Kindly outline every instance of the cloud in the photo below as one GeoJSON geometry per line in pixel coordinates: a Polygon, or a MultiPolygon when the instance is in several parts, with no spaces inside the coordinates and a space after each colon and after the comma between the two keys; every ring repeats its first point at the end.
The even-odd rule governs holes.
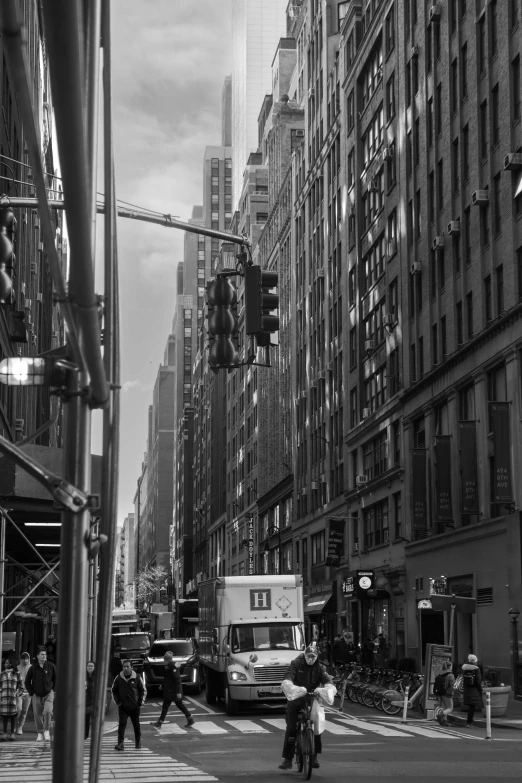
{"type": "Polygon", "coordinates": [[[138,380],[131,380],[123,383],[121,389],[122,393],[133,391],[143,392],[150,391],[154,388],[152,384],[144,384],[138,380]]]}

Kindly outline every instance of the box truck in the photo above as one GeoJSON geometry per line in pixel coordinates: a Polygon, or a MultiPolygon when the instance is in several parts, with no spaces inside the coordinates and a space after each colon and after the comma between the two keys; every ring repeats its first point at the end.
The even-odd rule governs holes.
{"type": "Polygon", "coordinates": [[[198,584],[200,664],[205,668],[206,701],[211,706],[219,698],[224,698],[227,715],[235,714],[242,703],[285,700],[281,685],[289,665],[305,648],[303,622],[303,597],[302,576],[288,576],[265,575],[259,576],[218,577],[198,584]]]}

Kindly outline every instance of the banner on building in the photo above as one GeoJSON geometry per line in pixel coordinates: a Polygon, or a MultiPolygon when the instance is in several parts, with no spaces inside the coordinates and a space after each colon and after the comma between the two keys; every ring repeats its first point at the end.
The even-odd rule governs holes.
{"type": "Polygon", "coordinates": [[[254,524],[253,519],[249,519],[247,523],[248,539],[248,575],[255,575],[254,549],[254,524]]]}
{"type": "Polygon", "coordinates": [[[426,449],[422,448],[415,448],[411,450],[412,460],[412,492],[413,514],[413,526],[415,530],[425,530],[427,527],[427,492],[426,469],[426,449]]]}
{"type": "Polygon", "coordinates": [[[437,436],[435,443],[436,471],[436,498],[437,520],[453,520],[451,493],[451,459],[450,436],[437,436]]]}
{"type": "Polygon", "coordinates": [[[329,519],[328,543],[326,557],[326,565],[335,566],[339,566],[344,547],[344,539],[345,519],[329,519]]]}
{"type": "Polygon", "coordinates": [[[494,453],[493,464],[493,501],[500,503],[512,503],[514,499],[511,472],[510,449],[510,421],[509,402],[492,402],[490,412],[491,429],[493,434],[494,453]]]}
{"type": "Polygon", "coordinates": [[[477,475],[476,425],[475,421],[459,421],[460,447],[460,457],[462,496],[462,514],[479,514],[477,475]]]}

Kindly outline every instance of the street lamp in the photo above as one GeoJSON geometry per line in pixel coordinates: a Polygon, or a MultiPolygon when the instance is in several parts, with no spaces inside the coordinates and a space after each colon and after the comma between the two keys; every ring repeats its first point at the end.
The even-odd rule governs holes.
{"type": "Polygon", "coordinates": [[[283,573],[282,572],[282,560],[281,537],[281,532],[279,526],[274,525],[267,528],[267,537],[264,544],[264,552],[269,554],[270,549],[268,537],[276,535],[278,536],[278,558],[279,574],[283,573]]]}
{"type": "Polygon", "coordinates": [[[515,607],[509,609],[509,615],[511,619],[511,624],[512,662],[513,690],[514,696],[518,695],[518,631],[517,624],[520,611],[515,607]]]}

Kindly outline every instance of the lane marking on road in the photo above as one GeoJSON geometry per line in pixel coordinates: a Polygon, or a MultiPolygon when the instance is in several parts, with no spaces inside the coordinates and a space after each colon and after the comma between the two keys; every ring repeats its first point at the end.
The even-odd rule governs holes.
{"type": "Polygon", "coordinates": [[[217,710],[214,710],[207,706],[197,701],[190,697],[185,695],[183,699],[187,700],[196,706],[196,708],[204,710],[204,713],[209,714],[215,714],[217,710]]]}
{"type": "Polygon", "coordinates": [[[218,725],[211,721],[197,721],[192,728],[192,730],[196,730],[203,734],[218,734],[227,733],[227,729],[218,725]]]}
{"type": "Polygon", "coordinates": [[[270,733],[268,730],[256,723],[250,720],[226,720],[225,723],[229,724],[234,728],[243,733],[270,733]]]}
{"type": "Polygon", "coordinates": [[[286,721],[283,717],[279,719],[261,719],[263,722],[273,726],[278,729],[286,731],[286,721]]]}
{"type": "Polygon", "coordinates": [[[379,734],[383,736],[394,737],[413,738],[413,734],[407,734],[402,731],[397,731],[386,726],[370,723],[362,720],[352,719],[344,719],[336,718],[344,724],[379,734]]]}

